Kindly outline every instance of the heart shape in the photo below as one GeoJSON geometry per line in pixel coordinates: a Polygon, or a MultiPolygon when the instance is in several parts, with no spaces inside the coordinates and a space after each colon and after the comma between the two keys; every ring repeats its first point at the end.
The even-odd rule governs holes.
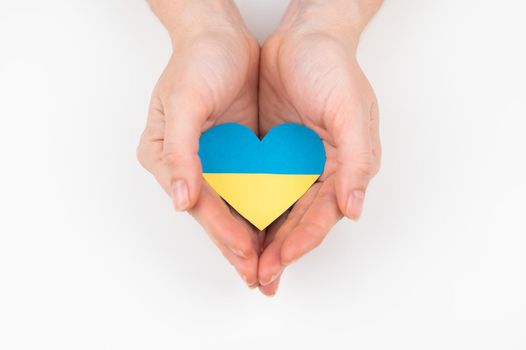
{"type": "Polygon", "coordinates": [[[240,214],[260,230],[264,229],[297,201],[316,181],[323,172],[326,158],[323,144],[319,136],[313,130],[301,125],[288,123],[272,128],[262,141],[247,127],[233,122],[216,126],[204,132],[200,139],[199,152],[204,178],[211,187],[240,214]]]}

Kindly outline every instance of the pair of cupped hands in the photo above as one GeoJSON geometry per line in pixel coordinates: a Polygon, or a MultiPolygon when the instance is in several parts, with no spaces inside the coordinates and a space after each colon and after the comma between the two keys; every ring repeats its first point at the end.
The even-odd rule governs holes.
{"type": "Polygon", "coordinates": [[[368,184],[380,167],[380,151],[377,102],[373,91],[357,62],[355,54],[359,36],[375,9],[338,8],[338,3],[348,7],[351,2],[292,1],[278,28],[261,47],[247,29],[236,7],[230,0],[212,1],[208,0],[170,1],[150,1],[151,7],[169,31],[173,46],[173,53],[153,92],[146,127],[137,150],[139,162],[153,174],[164,190],[170,195],[177,210],[189,212],[205,229],[227,260],[235,267],[246,284],[271,297],[276,293],[284,268],[294,262],[320,244],[333,225],[344,216],[356,220],[360,217],[368,184]],[[228,122],[240,123],[250,128],[261,138],[273,127],[286,122],[302,124],[314,130],[323,140],[327,158],[324,171],[320,178],[296,204],[263,232],[259,231],[240,216],[213,191],[203,179],[198,154],[199,138],[204,131],[216,125],[228,122]]]}

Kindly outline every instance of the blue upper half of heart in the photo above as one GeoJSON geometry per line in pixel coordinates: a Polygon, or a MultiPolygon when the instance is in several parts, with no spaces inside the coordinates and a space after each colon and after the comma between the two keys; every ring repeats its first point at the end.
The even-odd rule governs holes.
{"type": "Polygon", "coordinates": [[[229,123],[216,126],[206,131],[200,138],[199,153],[204,173],[234,173],[257,174],[322,174],[326,159],[324,146],[319,136],[312,130],[302,125],[287,123],[275,127],[260,141],[256,135],[248,128],[242,125],[234,123],[229,123]]]}

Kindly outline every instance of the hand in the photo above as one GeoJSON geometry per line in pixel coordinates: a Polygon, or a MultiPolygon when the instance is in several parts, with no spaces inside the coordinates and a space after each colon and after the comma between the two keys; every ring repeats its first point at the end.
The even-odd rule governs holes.
{"type": "Polygon", "coordinates": [[[172,197],[175,208],[179,211],[188,210],[206,230],[224,255],[236,268],[247,284],[253,287],[257,286],[257,268],[260,240],[261,235],[242,219],[203,181],[198,153],[198,144],[201,133],[219,123],[234,122],[246,125],[257,133],[257,93],[259,46],[257,42],[248,32],[237,10],[231,1],[207,1],[199,0],[167,1],[150,1],[153,9],[170,33],[173,46],[173,53],[153,92],[149,109],[147,124],[136,153],[140,163],[153,174],[164,190],[172,197]]]}
{"type": "Polygon", "coordinates": [[[321,1],[292,1],[280,27],[266,42],[261,52],[259,116],[260,134],[264,134],[274,126],[287,122],[303,124],[317,132],[324,142],[327,159],[324,171],[318,182],[282,217],[267,230],[263,252],[260,258],[258,275],[261,291],[269,296],[276,292],[284,267],[293,262],[320,244],[330,229],[343,215],[356,220],[360,217],[368,183],[378,170],[380,162],[380,148],[377,101],[372,89],[356,60],[356,50],[359,34],[367,21],[364,17],[375,12],[364,12],[348,7],[357,1],[335,1],[329,6],[321,1]]]}

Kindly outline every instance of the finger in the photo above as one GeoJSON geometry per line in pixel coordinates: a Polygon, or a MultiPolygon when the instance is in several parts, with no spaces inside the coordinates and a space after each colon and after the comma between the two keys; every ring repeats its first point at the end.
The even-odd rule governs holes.
{"type": "Polygon", "coordinates": [[[379,114],[378,105],[376,101],[371,107],[370,116],[371,117],[370,122],[370,136],[372,141],[372,145],[373,161],[376,166],[376,171],[378,171],[380,167],[382,150],[380,138],[379,121],[379,114]]]}
{"type": "Polygon", "coordinates": [[[281,264],[280,249],[282,238],[278,233],[281,228],[281,222],[285,221],[285,217],[282,216],[271,226],[267,229],[263,251],[259,259],[258,270],[258,279],[260,286],[265,286],[270,284],[281,274],[283,267],[281,264]]]}
{"type": "Polygon", "coordinates": [[[152,139],[150,136],[150,131],[146,130],[141,137],[141,141],[137,149],[137,157],[140,164],[154,176],[157,181],[169,196],[171,196],[170,183],[171,175],[170,168],[162,161],[162,139],[152,139]]]}
{"type": "Polygon", "coordinates": [[[255,255],[255,248],[249,227],[239,220],[234,217],[226,203],[205,183],[202,188],[201,195],[198,202],[190,212],[193,217],[215,238],[227,246],[233,252],[237,255],[243,258],[248,258],[255,255]]]}
{"type": "Polygon", "coordinates": [[[294,226],[296,226],[321,187],[321,184],[315,184],[292,208],[290,212],[287,216],[283,216],[276,222],[272,224],[268,230],[264,250],[260,257],[258,271],[258,277],[259,283],[263,286],[269,285],[277,279],[283,271],[284,267],[281,260],[281,247],[284,240],[294,226]]]}
{"type": "MultiPolygon", "coordinates": [[[[162,158],[162,144],[164,137],[164,115],[161,101],[155,93],[152,96],[149,107],[147,122],[145,129],[141,135],[139,144],[136,151],[137,159],[142,166],[151,173],[154,174],[154,168],[157,168],[162,158]]],[[[169,190],[169,186],[165,186],[162,182],[161,185],[165,190],[169,190]]]]}
{"type": "Polygon", "coordinates": [[[337,131],[337,155],[338,169],[336,175],[336,191],[337,199],[341,212],[351,219],[358,220],[361,215],[367,187],[370,180],[377,171],[373,151],[372,142],[370,134],[370,109],[363,108],[355,111],[353,116],[347,119],[341,129],[337,131]]]}
{"type": "Polygon", "coordinates": [[[223,244],[219,242],[214,240],[214,242],[220,250],[223,255],[237,271],[239,275],[249,288],[255,288],[259,286],[257,278],[257,260],[249,259],[242,258],[235,254],[223,244]]]}
{"type": "Polygon", "coordinates": [[[276,235],[279,230],[282,226],[287,220],[290,214],[291,210],[292,209],[289,209],[286,211],[281,215],[272,223],[266,229],[264,238],[262,242],[262,251],[266,248],[276,239],[276,235]]]}
{"type": "Polygon", "coordinates": [[[261,288],[262,284],[266,285],[271,284],[281,272],[283,268],[280,263],[279,248],[281,239],[277,234],[283,224],[287,219],[290,209],[283,214],[266,229],[265,236],[261,244],[261,251],[258,266],[258,280],[261,288]]]}
{"type": "MultiPolygon", "coordinates": [[[[245,234],[241,234],[241,238],[235,235],[242,232],[243,222],[237,220],[233,217],[228,217],[231,213],[229,208],[207,187],[202,192],[201,199],[191,212],[202,224],[207,223],[205,228],[214,242],[228,261],[235,267],[239,274],[250,287],[257,287],[257,256],[254,252],[251,238],[247,239],[245,234]],[[223,223],[226,220],[238,228],[225,233],[227,229],[223,223]],[[206,212],[212,213],[216,218],[220,218],[215,222],[207,219],[206,212]],[[243,257],[248,255],[248,259],[243,257]]],[[[171,176],[170,168],[162,161],[162,140],[151,138],[150,135],[155,134],[150,131],[145,131],[143,135],[142,140],[137,152],[141,163],[146,169],[152,173],[164,189],[169,192],[169,187],[171,176]]],[[[248,229],[248,225],[244,227],[248,229]]]]}
{"type": "Polygon", "coordinates": [[[281,264],[286,266],[294,262],[319,245],[335,223],[341,219],[342,215],[338,206],[334,188],[333,180],[330,179],[323,183],[322,187],[315,198],[298,223],[291,231],[283,241],[280,253],[281,257],[281,264]]]}
{"type": "MultiPolygon", "coordinates": [[[[244,218],[236,211],[232,207],[228,205],[231,214],[238,222],[242,223],[251,234],[250,236],[255,254],[259,255],[261,251],[261,247],[263,246],[263,242],[265,237],[264,231],[259,231],[244,218]]],[[[206,186],[210,187],[207,184],[206,186]]]]}
{"type": "Polygon", "coordinates": [[[247,226],[233,216],[228,207],[220,198],[206,183],[202,188],[199,200],[190,212],[199,223],[201,224],[218,246],[224,245],[235,256],[234,260],[229,253],[223,253],[236,267],[244,279],[251,285],[257,282],[257,277],[258,257],[253,242],[252,234],[247,226]]]}
{"type": "Polygon", "coordinates": [[[191,209],[197,201],[202,181],[200,160],[198,156],[199,140],[201,133],[201,128],[207,116],[201,107],[199,101],[191,96],[174,93],[172,97],[164,101],[165,115],[165,127],[163,147],[163,158],[165,162],[171,170],[170,185],[172,197],[176,210],[181,211],[191,209]]]}
{"type": "Polygon", "coordinates": [[[281,277],[281,275],[280,275],[271,283],[265,286],[259,286],[259,290],[265,295],[269,297],[273,297],[276,293],[278,289],[281,277]]]}

